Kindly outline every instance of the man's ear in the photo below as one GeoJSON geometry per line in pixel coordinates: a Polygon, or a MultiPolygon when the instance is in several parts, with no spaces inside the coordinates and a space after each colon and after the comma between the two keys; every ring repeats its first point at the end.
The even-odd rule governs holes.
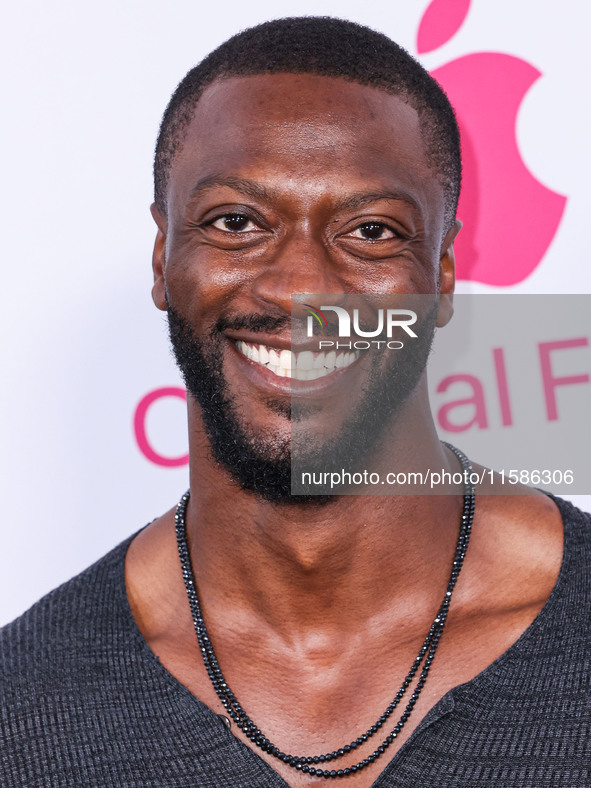
{"type": "Polygon", "coordinates": [[[448,323],[453,314],[453,294],[455,287],[455,260],[453,247],[453,243],[463,224],[459,220],[455,220],[452,226],[445,235],[442,245],[440,254],[439,275],[439,304],[436,325],[441,328],[448,323]]]}
{"type": "Polygon", "coordinates": [[[158,208],[154,202],[150,208],[152,216],[158,228],[153,251],[152,262],[154,281],[152,292],[152,298],[157,308],[166,312],[165,282],[164,278],[165,262],[165,254],[167,227],[167,220],[158,208]]]}

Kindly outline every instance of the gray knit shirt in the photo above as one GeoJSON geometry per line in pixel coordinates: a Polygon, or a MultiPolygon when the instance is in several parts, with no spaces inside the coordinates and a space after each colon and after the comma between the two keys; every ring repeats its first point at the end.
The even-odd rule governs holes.
{"type": "MultiPolygon", "coordinates": [[[[124,559],[131,537],[80,575],[49,594],[18,619],[0,631],[0,788],[152,788],[286,788],[286,783],[271,767],[227,730],[222,719],[193,696],[159,662],[142,637],[130,612],[124,585],[124,559]]],[[[472,680],[449,691],[427,715],[374,783],[375,788],[444,788],[478,786],[493,788],[591,787],[590,621],[591,595],[591,516],[556,498],[563,516],[565,536],[563,563],[551,596],[533,623],[503,655],[472,680]]]]}

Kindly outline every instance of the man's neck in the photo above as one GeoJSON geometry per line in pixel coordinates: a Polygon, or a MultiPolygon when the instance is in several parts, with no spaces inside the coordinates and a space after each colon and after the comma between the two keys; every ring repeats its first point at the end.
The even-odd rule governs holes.
{"type": "MultiPolygon", "coordinates": [[[[195,573],[205,608],[221,610],[228,604],[289,640],[313,631],[355,631],[402,605],[409,610],[436,605],[448,578],[459,526],[462,495],[340,495],[323,504],[271,504],[233,484],[224,470],[213,466],[206,453],[193,444],[191,456],[204,459],[191,465],[191,498],[187,512],[187,531],[195,573]]],[[[435,467],[456,471],[458,464],[435,439],[426,458],[435,467]]],[[[193,443],[207,440],[193,430],[193,443]]]]}

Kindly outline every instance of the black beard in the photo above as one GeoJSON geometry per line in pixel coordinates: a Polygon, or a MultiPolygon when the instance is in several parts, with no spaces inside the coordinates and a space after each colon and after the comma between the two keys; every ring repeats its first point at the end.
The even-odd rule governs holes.
{"type": "MultiPolygon", "coordinates": [[[[250,436],[233,400],[229,397],[227,383],[220,364],[226,340],[223,333],[224,329],[276,332],[290,323],[289,318],[276,318],[259,315],[251,315],[231,320],[220,318],[203,341],[197,336],[188,321],[167,303],[170,340],[177,363],[189,392],[201,407],[204,425],[215,461],[225,467],[239,485],[272,503],[298,505],[323,505],[336,497],[315,488],[301,490],[302,494],[292,495],[292,449],[290,438],[250,436]]],[[[337,436],[321,446],[315,446],[304,429],[296,428],[294,454],[298,475],[303,471],[324,471],[344,467],[352,472],[352,461],[358,469],[380,445],[391,419],[415,388],[426,365],[435,331],[436,309],[435,305],[422,324],[419,338],[413,341],[412,352],[407,352],[387,368],[372,367],[365,390],[364,399],[343,425],[337,436]]],[[[270,400],[268,406],[288,420],[292,419],[292,407],[270,400]]],[[[296,407],[293,417],[295,421],[305,420],[305,409],[296,407]]]]}
{"type": "MultiPolygon", "coordinates": [[[[239,329],[276,331],[289,323],[289,319],[255,315],[231,321],[220,319],[212,329],[205,342],[198,338],[187,320],[169,304],[167,304],[169,334],[175,358],[189,392],[201,407],[204,426],[209,439],[214,459],[228,470],[236,482],[244,489],[252,491],[268,501],[298,503],[291,495],[291,473],[290,444],[288,439],[263,439],[249,436],[235,405],[228,395],[228,387],[222,371],[220,360],[223,356],[225,341],[223,329],[239,329]]],[[[290,419],[290,410],[283,415],[290,419]]]]}

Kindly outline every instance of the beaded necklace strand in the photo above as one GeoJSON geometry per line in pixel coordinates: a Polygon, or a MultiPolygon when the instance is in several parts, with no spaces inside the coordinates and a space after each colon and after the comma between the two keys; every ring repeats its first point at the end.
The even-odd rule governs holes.
{"type": "Polygon", "coordinates": [[[410,716],[425,683],[443,631],[453,592],[463,564],[471,532],[475,506],[475,491],[471,480],[472,468],[467,457],[451,444],[444,443],[460,461],[464,482],[463,507],[457,543],[449,581],[441,604],[419,651],[399,690],[384,712],[366,732],[342,747],[332,752],[311,756],[295,755],[283,752],[261,731],[244,710],[227,683],[219,665],[207,630],[199,601],[186,537],[185,514],[190,495],[188,490],[182,497],[177,507],[175,518],[176,534],[181,567],[195,629],[207,673],[222,704],[236,724],[257,747],[302,773],[328,778],[344,777],[362,770],[377,760],[397,737],[410,716]],[[398,706],[420,668],[420,673],[417,682],[397,723],[371,754],[351,766],[339,769],[326,769],[323,765],[337,760],[349,754],[380,731],[398,706]]]}

